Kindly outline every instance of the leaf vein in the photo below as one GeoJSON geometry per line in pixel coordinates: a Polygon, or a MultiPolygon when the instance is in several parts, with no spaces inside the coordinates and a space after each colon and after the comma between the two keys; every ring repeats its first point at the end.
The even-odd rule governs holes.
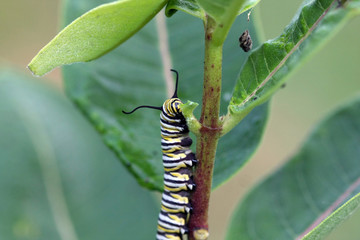
{"type": "Polygon", "coordinates": [[[272,199],[275,205],[276,203],[277,207],[274,208],[275,210],[276,215],[279,217],[281,225],[283,225],[286,231],[286,232],[290,237],[290,239],[294,239],[297,235],[292,227],[289,223],[289,221],[284,211],[284,205],[280,200],[280,195],[276,194],[272,194],[273,193],[277,191],[278,191],[279,185],[277,182],[273,181],[271,181],[272,183],[273,190],[272,192],[270,195],[272,196],[272,199]],[[277,200],[278,198],[278,202],[277,200]]]}
{"type": "Polygon", "coordinates": [[[305,201],[310,207],[311,210],[317,215],[321,214],[321,211],[316,204],[316,202],[313,197],[310,191],[310,189],[307,183],[306,184],[306,179],[307,179],[304,174],[304,163],[306,162],[300,162],[301,166],[296,172],[296,177],[297,181],[299,184],[300,189],[303,194],[305,201]]]}
{"type": "Polygon", "coordinates": [[[269,76],[271,72],[268,65],[267,59],[264,48],[263,49],[264,60],[266,67],[266,68],[268,72],[269,76]]]}
{"type": "Polygon", "coordinates": [[[248,212],[248,216],[250,216],[246,218],[250,220],[248,221],[247,222],[247,227],[251,238],[256,240],[257,239],[261,239],[257,233],[256,226],[255,222],[256,223],[257,222],[255,217],[254,210],[257,211],[256,204],[254,204],[249,208],[248,212]]]}
{"type": "Polygon", "coordinates": [[[310,28],[304,15],[302,11],[301,16],[305,25],[308,31],[310,28]]]}
{"type": "Polygon", "coordinates": [[[252,56],[249,57],[249,58],[253,67],[253,69],[255,77],[256,84],[259,85],[259,80],[256,72],[256,68],[253,58],[252,60],[252,56]]]}
{"type": "Polygon", "coordinates": [[[319,4],[318,5],[322,11],[325,11],[325,9],[322,5],[320,1],[315,1],[319,4]]]}
{"type": "Polygon", "coordinates": [[[247,95],[247,93],[246,89],[242,80],[242,78],[243,77],[239,76],[239,81],[241,85],[241,89],[245,92],[245,95],[247,95]]]}
{"type": "Polygon", "coordinates": [[[338,176],[344,183],[344,185],[350,185],[351,180],[347,177],[347,173],[340,162],[338,161],[342,158],[338,156],[340,155],[339,154],[336,148],[337,147],[335,143],[330,139],[328,140],[331,143],[329,144],[323,143],[324,148],[326,148],[329,153],[331,153],[329,158],[331,159],[334,164],[334,169],[336,169],[336,171],[340,171],[341,173],[338,174],[338,176]]]}

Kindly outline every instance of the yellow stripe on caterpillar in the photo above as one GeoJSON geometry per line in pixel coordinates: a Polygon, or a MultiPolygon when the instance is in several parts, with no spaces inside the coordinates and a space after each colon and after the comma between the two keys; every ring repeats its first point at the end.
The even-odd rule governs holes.
{"type": "Polygon", "coordinates": [[[180,164],[173,168],[165,168],[163,169],[167,172],[172,172],[177,170],[181,168],[187,168],[188,166],[183,162],[180,163],[180,164]]]}
{"type": "Polygon", "coordinates": [[[168,143],[180,143],[182,139],[182,137],[176,138],[164,136],[163,139],[168,143]]]}
{"type": "Polygon", "coordinates": [[[169,153],[179,150],[183,149],[182,148],[181,146],[174,146],[171,148],[166,150],[162,150],[163,153],[169,153]]]}
{"type": "Polygon", "coordinates": [[[175,177],[181,180],[189,180],[190,178],[188,174],[183,174],[176,172],[171,172],[170,174],[175,177]]]}
{"type": "Polygon", "coordinates": [[[171,133],[171,134],[165,135],[161,134],[162,139],[163,138],[168,137],[170,136],[168,135],[172,135],[170,137],[173,138],[178,138],[182,136],[182,134],[178,133],[171,133]]]}
{"type": "Polygon", "coordinates": [[[183,190],[188,190],[188,187],[186,185],[182,185],[184,186],[173,188],[165,186],[164,185],[164,189],[170,192],[177,192],[183,190]]]}
{"type": "Polygon", "coordinates": [[[179,217],[175,215],[169,214],[169,217],[175,221],[180,225],[185,225],[185,219],[179,217]]]}
{"type": "Polygon", "coordinates": [[[172,158],[177,158],[175,159],[174,160],[182,158],[186,158],[186,154],[184,153],[181,153],[177,154],[166,154],[167,157],[172,158]]]}
{"type": "Polygon", "coordinates": [[[176,229],[173,229],[175,230],[165,228],[159,225],[158,225],[157,229],[164,232],[171,233],[180,233],[180,230],[176,229]]]}
{"type": "Polygon", "coordinates": [[[182,212],[180,213],[184,213],[186,212],[184,208],[176,209],[172,209],[168,208],[163,205],[161,207],[162,211],[163,210],[170,213],[178,213],[182,212]]]}
{"type": "Polygon", "coordinates": [[[184,197],[178,194],[170,194],[173,198],[179,200],[184,203],[187,204],[189,203],[189,201],[188,197],[184,197]]]}

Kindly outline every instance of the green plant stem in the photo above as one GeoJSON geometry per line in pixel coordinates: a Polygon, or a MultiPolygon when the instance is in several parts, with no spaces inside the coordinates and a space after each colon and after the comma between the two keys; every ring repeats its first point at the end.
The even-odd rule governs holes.
{"type": "Polygon", "coordinates": [[[205,52],[204,75],[204,85],[203,92],[202,111],[200,119],[201,128],[200,129],[200,136],[198,136],[196,149],[198,164],[196,167],[194,179],[196,187],[191,199],[193,210],[190,218],[189,227],[189,240],[194,240],[207,239],[208,233],[208,210],[210,197],[214,163],[215,159],[216,149],[221,130],[221,124],[219,120],[220,101],[221,91],[222,63],[222,43],[220,46],[213,41],[213,30],[217,27],[214,20],[207,16],[205,28],[205,52]]]}

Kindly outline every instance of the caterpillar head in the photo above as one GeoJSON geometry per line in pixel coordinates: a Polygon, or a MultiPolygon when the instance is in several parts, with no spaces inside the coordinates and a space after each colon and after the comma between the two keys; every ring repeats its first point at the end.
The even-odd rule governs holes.
{"type": "Polygon", "coordinates": [[[180,104],[182,104],[181,100],[178,98],[170,98],[165,101],[162,108],[163,108],[163,112],[164,111],[169,115],[173,117],[175,117],[181,115],[182,113],[180,106],[180,104]]]}

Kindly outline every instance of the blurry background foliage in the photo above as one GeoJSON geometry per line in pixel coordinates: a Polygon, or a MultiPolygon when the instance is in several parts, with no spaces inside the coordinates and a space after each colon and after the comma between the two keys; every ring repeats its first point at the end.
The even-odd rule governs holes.
{"type": "MultiPolygon", "coordinates": [[[[223,239],[231,213],[238,202],[251,187],[262,178],[271,172],[290,157],[298,148],[311,130],[312,126],[338,105],[352,98],[360,87],[360,69],[357,64],[360,60],[360,48],[358,44],[360,40],[360,18],[355,18],[340,31],[331,41],[300,68],[291,78],[284,89],[279,90],[273,98],[269,122],[261,146],[251,161],[241,170],[239,174],[221,187],[213,192],[211,200],[210,213],[210,219],[211,239],[223,239]]],[[[28,74],[25,67],[34,55],[58,32],[60,9],[60,0],[19,0],[17,1],[2,1],[0,11],[0,66],[12,65],[28,74]]],[[[278,35],[289,22],[302,0],[289,1],[285,0],[264,0],[253,10],[261,13],[263,28],[265,39],[271,39],[278,35]]],[[[89,126],[78,128],[62,138],[72,138],[76,135],[76,131],[84,131],[80,134],[84,137],[77,140],[84,142],[75,148],[65,150],[65,143],[63,151],[75,151],[74,155],[81,159],[75,164],[86,164],[87,160],[93,163],[88,170],[92,180],[96,179],[96,174],[91,172],[91,167],[98,167],[87,152],[93,146],[98,145],[99,151],[108,151],[89,126]],[[86,147],[90,138],[94,139],[86,147]]],[[[358,212],[332,233],[326,240],[344,239],[351,240],[359,239],[360,231],[358,224],[360,220],[360,212],[358,212]]],[[[126,174],[122,166],[109,151],[109,159],[101,159],[101,165],[105,172],[115,168],[119,173],[113,172],[113,179],[120,179],[119,175],[126,174]]],[[[61,72],[57,69],[46,76],[47,81],[35,80],[41,84],[46,84],[54,85],[58,92],[62,93],[61,72]]],[[[19,130],[15,123],[7,125],[8,129],[7,134],[0,133],[0,138],[10,137],[19,130]]],[[[46,123],[55,131],[59,131],[64,127],[63,122],[54,120],[54,124],[46,123]]],[[[84,122],[80,114],[75,111],[71,110],[68,117],[84,122]]],[[[26,145],[10,142],[14,151],[23,151],[26,145]]],[[[26,220],[20,222],[15,230],[19,232],[26,231],[26,220]]],[[[92,200],[83,198],[81,204],[95,204],[92,200]]],[[[66,191],[70,191],[70,195],[76,196],[76,187],[71,194],[71,187],[65,187],[66,191]]],[[[116,184],[116,180],[110,179],[100,180],[105,187],[107,180],[116,184]]],[[[139,188],[133,194],[144,194],[146,190],[139,188]]],[[[6,112],[1,107],[0,118],[4,119],[6,112]]],[[[114,194],[110,189],[103,189],[101,193],[114,194]]],[[[11,122],[18,117],[9,115],[7,121],[11,122]]],[[[135,181],[126,175],[130,184],[136,186],[135,181]]],[[[108,204],[104,199],[98,199],[97,204],[108,204]]],[[[155,204],[147,196],[147,205],[155,204]]],[[[6,199],[1,192],[0,203],[6,199]]],[[[55,100],[63,103],[59,104],[70,104],[64,100],[55,100]]],[[[11,140],[0,139],[0,144],[11,140]]],[[[19,140],[22,136],[17,136],[12,139],[19,140]]],[[[100,183],[97,187],[101,190],[102,186],[100,183]]],[[[64,99],[60,95],[55,98],[64,99]]],[[[0,163],[6,160],[0,158],[0,163]]],[[[4,97],[3,101],[10,101],[4,97]]],[[[115,185],[110,188],[116,189],[115,185]]],[[[19,95],[13,94],[21,99],[19,95]]]]}

